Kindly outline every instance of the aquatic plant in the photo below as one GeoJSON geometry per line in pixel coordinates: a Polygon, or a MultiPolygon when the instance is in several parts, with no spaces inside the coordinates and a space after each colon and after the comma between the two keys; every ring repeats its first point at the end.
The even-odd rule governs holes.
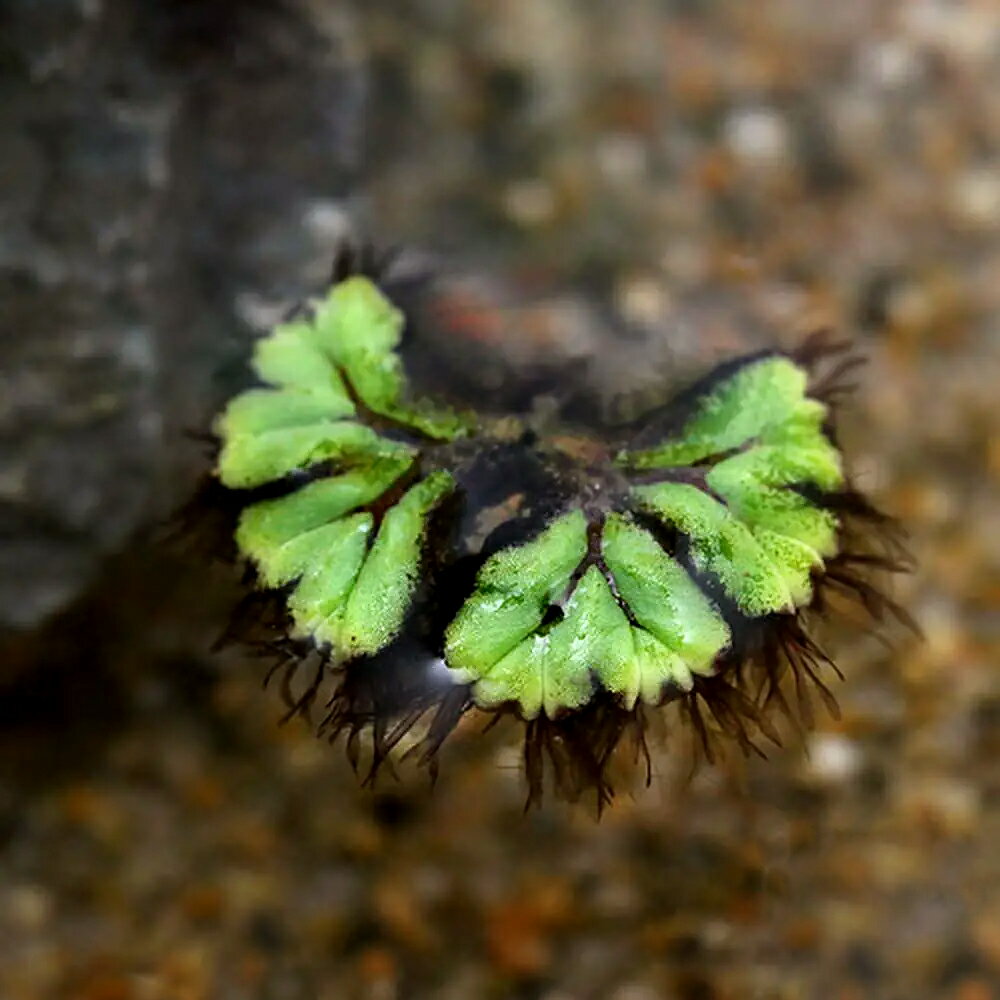
{"type": "Polygon", "coordinates": [[[400,347],[413,320],[380,265],[347,254],[329,291],[258,341],[251,358],[256,384],[233,397],[217,420],[213,496],[234,514],[237,555],[249,565],[251,590],[228,632],[273,657],[292,715],[324,703],[320,732],[344,739],[355,765],[367,738],[371,779],[403,736],[420,731],[412,753],[435,767],[439,749],[464,713],[510,714],[522,720],[529,801],[539,798],[548,759],[555,789],[573,799],[593,789],[601,806],[611,798],[608,764],[623,741],[649,765],[645,742],[648,712],[677,701],[709,758],[724,734],[748,752],[779,738],[772,715],[811,722],[810,689],[836,710],[825,674],[840,673],[814,637],[813,622],[833,609],[832,594],[859,605],[877,622],[907,616],[870,579],[874,571],[902,572],[910,564],[898,528],[853,486],[835,435],[836,406],[859,359],[826,332],[812,336],[798,350],[760,352],[724,362],[662,407],[597,439],[566,432],[542,438],[517,421],[464,412],[414,392],[400,347]],[[312,673],[297,693],[294,678],[305,668],[312,673]]]}

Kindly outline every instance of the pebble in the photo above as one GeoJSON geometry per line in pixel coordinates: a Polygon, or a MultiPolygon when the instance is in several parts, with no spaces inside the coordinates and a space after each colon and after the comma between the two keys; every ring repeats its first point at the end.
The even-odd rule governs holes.
{"type": "Polygon", "coordinates": [[[0,910],[3,920],[18,931],[36,933],[40,932],[52,917],[53,900],[50,893],[43,885],[23,884],[11,886],[4,895],[0,910]]]}
{"type": "Polygon", "coordinates": [[[808,740],[808,752],[806,763],[808,773],[822,783],[835,784],[842,784],[852,780],[856,777],[863,763],[863,757],[856,742],[838,733],[823,732],[812,734],[808,740]]]}
{"type": "Polygon", "coordinates": [[[949,203],[956,220],[961,224],[987,231],[995,231],[1000,224],[1000,161],[964,172],[955,178],[951,189],[949,203]]]}
{"type": "Polygon", "coordinates": [[[727,145],[738,159],[753,166],[772,167],[786,160],[789,155],[790,145],[787,127],[781,116],[774,109],[761,107],[741,110],[732,114],[725,123],[725,137],[727,145]]]}
{"type": "Polygon", "coordinates": [[[506,213],[514,221],[521,225],[529,228],[543,225],[552,220],[556,210],[556,199],[550,186],[542,179],[527,179],[511,184],[504,193],[503,200],[506,213]]]}

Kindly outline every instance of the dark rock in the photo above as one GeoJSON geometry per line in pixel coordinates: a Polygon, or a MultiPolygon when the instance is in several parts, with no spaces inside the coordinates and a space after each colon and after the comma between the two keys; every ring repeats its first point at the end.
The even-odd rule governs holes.
{"type": "Polygon", "coordinates": [[[244,355],[256,308],[299,297],[321,277],[309,269],[324,258],[340,199],[349,194],[359,152],[357,126],[364,87],[336,32],[300,7],[268,0],[243,2],[35,3],[17,0],[0,11],[0,133],[5,137],[0,176],[0,297],[5,322],[0,350],[0,626],[30,628],[69,603],[93,575],[104,555],[119,548],[142,523],[169,510],[191,485],[188,467],[197,457],[180,449],[181,431],[200,427],[212,412],[227,371],[244,355]]]}

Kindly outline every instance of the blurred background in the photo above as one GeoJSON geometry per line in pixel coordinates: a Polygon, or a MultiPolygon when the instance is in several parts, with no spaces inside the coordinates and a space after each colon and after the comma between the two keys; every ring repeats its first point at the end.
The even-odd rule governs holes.
{"type": "Polygon", "coordinates": [[[526,1000],[988,998],[1000,995],[1000,416],[1000,7],[991,0],[383,0],[1,0],[0,30],[0,997],[88,1000],[519,998],[526,1000]],[[343,756],[297,722],[281,728],[277,693],[261,690],[262,666],[238,651],[208,652],[238,591],[231,570],[150,541],[150,530],[190,494],[206,460],[187,432],[204,429],[258,333],[327,277],[334,247],[353,230],[434,254],[504,320],[472,331],[494,354],[468,375],[489,393],[509,359],[581,372],[603,400],[625,389],[655,395],[667,379],[760,343],[788,343],[822,323],[848,333],[871,358],[843,434],[861,484],[908,524],[921,569],[896,587],[927,636],[831,635],[848,680],[837,688],[844,714],[764,761],[732,759],[689,780],[680,738],[655,751],[652,788],[623,791],[598,824],[589,810],[551,802],[525,816],[515,731],[463,729],[445,751],[436,789],[406,769],[373,792],[360,789],[343,756]]]}

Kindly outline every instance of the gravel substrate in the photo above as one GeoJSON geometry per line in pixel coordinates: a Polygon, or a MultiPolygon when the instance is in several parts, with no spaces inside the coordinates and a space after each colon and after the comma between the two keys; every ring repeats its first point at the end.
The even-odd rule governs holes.
{"type": "Polygon", "coordinates": [[[6,328],[0,346],[0,674],[0,997],[16,1000],[501,1000],[749,1000],[983,1000],[1000,995],[1000,124],[1000,12],[991,0],[648,0],[360,1],[77,3],[12,1],[0,25],[0,282],[6,328]],[[325,274],[330,248],[359,216],[379,235],[462,261],[461,278],[504,304],[500,350],[510,362],[573,367],[609,409],[623,388],[646,398],[719,357],[830,325],[853,336],[870,359],[842,434],[862,484],[908,525],[921,569],[895,586],[926,635],[829,635],[848,680],[836,688],[843,714],[764,760],[732,758],[689,777],[687,735],[675,726],[654,754],[652,787],[623,790],[598,824],[588,809],[549,802],[525,816],[514,729],[464,725],[445,751],[436,788],[405,763],[374,792],[360,788],[340,749],[316,740],[301,721],[281,727],[278,695],[261,690],[262,666],[238,651],[208,652],[237,590],[229,569],[134,536],[192,487],[201,457],[183,435],[213,410],[250,338],[325,274]]]}

